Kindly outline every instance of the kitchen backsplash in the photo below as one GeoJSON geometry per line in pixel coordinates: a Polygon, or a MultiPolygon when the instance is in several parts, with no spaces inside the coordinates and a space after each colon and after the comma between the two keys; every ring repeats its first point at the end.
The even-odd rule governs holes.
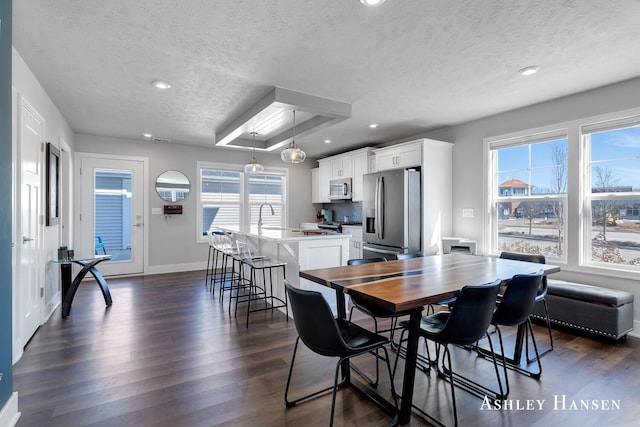
{"type": "Polygon", "coordinates": [[[347,201],[343,203],[327,203],[321,205],[323,209],[333,210],[333,218],[334,222],[343,222],[345,216],[349,216],[349,223],[362,223],[362,202],[355,202],[347,201]]]}

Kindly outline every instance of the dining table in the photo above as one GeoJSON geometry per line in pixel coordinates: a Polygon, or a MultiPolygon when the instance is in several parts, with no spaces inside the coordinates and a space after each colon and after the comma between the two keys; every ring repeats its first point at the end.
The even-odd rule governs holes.
{"type": "MultiPolygon", "coordinates": [[[[547,275],[559,272],[560,268],[554,265],[504,259],[493,256],[474,255],[459,253],[451,253],[400,260],[300,271],[300,277],[335,290],[337,299],[337,316],[346,319],[347,315],[345,295],[356,295],[360,298],[392,312],[410,311],[400,410],[398,414],[393,414],[395,407],[368,387],[350,376],[348,366],[344,366],[343,372],[349,385],[358,390],[387,412],[393,415],[399,424],[407,425],[411,419],[412,403],[422,312],[424,307],[456,296],[463,286],[489,283],[499,279],[506,285],[515,274],[541,273],[547,275]]],[[[521,352],[522,346],[516,345],[514,352],[521,352]]]]}

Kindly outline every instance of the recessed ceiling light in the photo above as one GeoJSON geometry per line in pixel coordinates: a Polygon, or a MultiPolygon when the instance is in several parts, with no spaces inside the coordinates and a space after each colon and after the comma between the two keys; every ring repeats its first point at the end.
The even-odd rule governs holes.
{"type": "Polygon", "coordinates": [[[143,137],[148,138],[152,138],[153,135],[150,133],[143,133],[143,137]]]}
{"type": "Polygon", "coordinates": [[[360,0],[361,3],[367,6],[374,7],[380,6],[386,0],[360,0]]]}
{"type": "Polygon", "coordinates": [[[523,68],[518,71],[522,76],[529,76],[534,74],[538,72],[540,68],[539,66],[528,66],[524,68],[523,68]]]}
{"type": "Polygon", "coordinates": [[[376,128],[380,125],[377,123],[372,123],[368,125],[368,127],[374,129],[372,128],[376,128]]]}
{"type": "Polygon", "coordinates": [[[323,142],[326,144],[330,144],[332,141],[329,139],[325,139],[323,142]]]}
{"type": "Polygon", "coordinates": [[[152,84],[155,88],[162,90],[166,90],[170,88],[171,88],[171,84],[167,82],[159,80],[155,80],[157,81],[153,81],[152,84]]]}

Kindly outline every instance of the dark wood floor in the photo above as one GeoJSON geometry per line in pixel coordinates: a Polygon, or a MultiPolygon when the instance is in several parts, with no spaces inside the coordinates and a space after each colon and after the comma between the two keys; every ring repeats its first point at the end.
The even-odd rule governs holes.
{"type": "MultiPolygon", "coordinates": [[[[61,320],[59,309],[29,343],[22,358],[14,368],[14,387],[19,393],[20,426],[87,426],[312,426],[328,424],[330,397],[326,396],[290,409],[285,408],[283,395],[291,353],[296,334],[294,323],[281,314],[253,313],[250,329],[245,329],[244,319],[229,318],[226,309],[204,288],[204,271],[108,280],[114,303],[107,309],[94,282],[86,282],[80,287],[69,318],[61,320]]],[[[640,417],[640,341],[631,338],[622,344],[612,345],[554,330],[555,350],[543,358],[543,375],[539,381],[510,373],[512,410],[482,410],[482,400],[462,391],[457,392],[461,425],[548,426],[568,426],[637,425],[640,417]],[[515,404],[526,405],[527,400],[544,400],[543,409],[517,410],[515,404]],[[593,403],[620,405],[620,410],[593,409],[593,403]],[[565,396],[566,410],[554,406],[555,396],[565,396]],[[580,409],[581,400],[588,401],[589,409],[580,409]],[[573,401],[578,402],[578,410],[569,410],[573,401]]],[[[339,392],[335,425],[361,426],[382,425],[389,421],[383,413],[349,389],[339,392]]],[[[435,375],[420,374],[416,378],[416,403],[452,425],[448,390],[435,375]]],[[[307,351],[301,352],[292,388],[299,390],[331,382],[334,361],[320,358],[307,351]]],[[[474,363],[483,376],[491,371],[491,366],[460,349],[459,364],[474,363]]],[[[411,425],[429,425],[414,414],[411,425]]],[[[544,344],[544,329],[537,327],[539,341],[544,344]]],[[[361,367],[371,368],[370,359],[360,360],[361,367]]],[[[389,389],[386,378],[380,386],[381,393],[389,389]]],[[[395,382],[400,387],[401,375],[395,382]]]]}

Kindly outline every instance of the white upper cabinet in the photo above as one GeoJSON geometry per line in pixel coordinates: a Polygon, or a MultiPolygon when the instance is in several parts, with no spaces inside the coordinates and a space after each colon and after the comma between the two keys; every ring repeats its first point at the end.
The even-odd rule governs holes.
{"type": "Polygon", "coordinates": [[[368,147],[341,154],[319,160],[319,168],[312,169],[312,203],[329,203],[329,184],[332,179],[352,178],[352,200],[357,201],[361,201],[363,196],[363,180],[362,176],[370,171],[371,157],[372,149],[368,147]]]}
{"type": "Polygon", "coordinates": [[[319,163],[319,167],[312,170],[312,203],[330,203],[329,194],[329,183],[331,179],[331,163],[320,160],[319,163]]]}
{"type": "Polygon", "coordinates": [[[311,170],[312,185],[311,194],[312,203],[322,203],[320,196],[320,191],[321,191],[319,178],[320,172],[319,168],[315,168],[311,170]]]}
{"type": "Polygon", "coordinates": [[[353,162],[352,193],[352,201],[363,201],[363,175],[369,173],[370,171],[369,165],[371,156],[371,148],[367,148],[354,151],[352,155],[353,162]]]}
{"type": "Polygon", "coordinates": [[[341,155],[334,157],[329,158],[331,166],[331,179],[349,178],[352,177],[352,156],[347,153],[345,155],[341,155]]]}
{"type": "Polygon", "coordinates": [[[375,171],[380,171],[392,169],[420,166],[422,162],[422,152],[423,140],[395,145],[374,150],[375,156],[375,171]]]}

